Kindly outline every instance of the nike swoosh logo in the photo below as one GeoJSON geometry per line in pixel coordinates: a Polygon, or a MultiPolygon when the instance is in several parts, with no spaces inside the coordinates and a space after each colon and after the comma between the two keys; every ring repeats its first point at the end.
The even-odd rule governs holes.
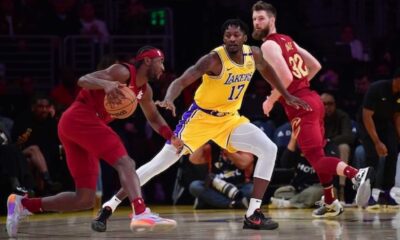
{"type": "Polygon", "coordinates": [[[235,67],[230,67],[232,68],[227,68],[227,71],[229,71],[235,67]]]}
{"type": "Polygon", "coordinates": [[[254,224],[259,225],[261,223],[261,219],[255,220],[250,220],[249,218],[250,222],[252,222],[254,224]]]}

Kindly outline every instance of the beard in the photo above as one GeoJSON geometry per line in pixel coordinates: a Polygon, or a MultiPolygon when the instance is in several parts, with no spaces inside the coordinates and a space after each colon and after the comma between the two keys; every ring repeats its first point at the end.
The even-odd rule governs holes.
{"type": "Polygon", "coordinates": [[[261,40],[265,38],[269,33],[270,31],[269,27],[266,27],[266,28],[259,30],[254,29],[252,35],[253,39],[257,40],[261,40]]]}

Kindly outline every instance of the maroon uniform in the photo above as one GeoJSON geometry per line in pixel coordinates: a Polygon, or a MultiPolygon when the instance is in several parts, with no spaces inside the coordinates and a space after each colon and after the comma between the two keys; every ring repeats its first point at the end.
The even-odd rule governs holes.
{"type": "Polygon", "coordinates": [[[286,114],[291,122],[297,121],[300,127],[300,130],[297,141],[301,150],[307,159],[316,171],[322,184],[327,184],[331,182],[333,174],[336,175],[336,168],[341,159],[330,157],[326,157],[323,151],[323,147],[325,143],[324,132],[324,107],[319,95],[314,91],[309,88],[308,71],[303,59],[297,50],[296,46],[291,37],[281,34],[274,33],[268,36],[267,40],[275,41],[280,47],[284,58],[293,76],[293,80],[287,89],[293,95],[303,100],[309,104],[313,111],[307,111],[303,109],[296,109],[290,106],[280,97],[279,102],[284,106],[286,114]]]}
{"type": "MultiPolygon", "coordinates": [[[[119,159],[128,154],[120,138],[107,124],[113,120],[111,116],[106,111],[104,107],[104,100],[105,94],[104,90],[94,90],[82,89],[74,102],[63,114],[60,120],[58,128],[58,133],[65,150],[68,167],[73,178],[77,188],[88,188],[95,189],[99,168],[99,159],[102,159],[112,165],[119,159]]],[[[129,86],[135,93],[139,101],[146,89],[146,85],[141,88],[137,88],[136,83],[136,69],[131,64],[123,64],[130,70],[130,77],[129,86]]]]}

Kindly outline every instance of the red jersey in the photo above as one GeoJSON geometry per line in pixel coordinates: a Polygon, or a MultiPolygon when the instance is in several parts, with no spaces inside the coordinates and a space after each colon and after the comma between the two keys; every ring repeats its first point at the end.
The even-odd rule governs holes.
{"type": "Polygon", "coordinates": [[[293,94],[301,89],[309,87],[309,82],[307,77],[308,75],[308,70],[305,64],[303,59],[298,52],[296,46],[293,41],[292,38],[286,35],[275,33],[268,35],[267,40],[271,40],[276,42],[280,47],[282,51],[282,54],[293,76],[293,80],[287,89],[289,93],[293,94]]]}
{"type": "MultiPolygon", "coordinates": [[[[103,89],[95,89],[97,90],[89,89],[81,89],[78,95],[76,100],[83,103],[88,105],[94,108],[96,112],[98,117],[103,121],[107,123],[111,122],[114,119],[106,112],[104,105],[104,101],[105,93],[103,89]]],[[[126,63],[121,64],[129,69],[130,74],[130,78],[127,84],[130,89],[134,92],[139,102],[143,95],[145,93],[147,84],[146,84],[139,88],[136,84],[136,69],[133,65],[126,63]]]]}

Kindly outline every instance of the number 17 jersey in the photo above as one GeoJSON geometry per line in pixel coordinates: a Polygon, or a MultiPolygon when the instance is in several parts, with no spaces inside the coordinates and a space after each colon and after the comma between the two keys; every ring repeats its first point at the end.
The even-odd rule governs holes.
{"type": "Polygon", "coordinates": [[[238,64],[231,60],[224,46],[221,46],[214,49],[212,51],[217,53],[222,63],[222,69],[219,76],[213,76],[206,74],[203,75],[201,84],[195,94],[194,99],[197,105],[202,108],[222,112],[231,112],[233,113],[239,110],[241,106],[244,94],[255,71],[255,63],[251,49],[249,45],[243,45],[243,50],[244,60],[243,64],[238,64]]]}
{"type": "Polygon", "coordinates": [[[276,42],[280,47],[282,51],[282,54],[293,76],[293,80],[287,89],[289,93],[293,94],[294,93],[304,88],[309,88],[308,73],[309,73],[305,63],[303,59],[298,52],[297,48],[291,37],[282,34],[274,33],[268,36],[266,40],[271,40],[276,42]]]}

